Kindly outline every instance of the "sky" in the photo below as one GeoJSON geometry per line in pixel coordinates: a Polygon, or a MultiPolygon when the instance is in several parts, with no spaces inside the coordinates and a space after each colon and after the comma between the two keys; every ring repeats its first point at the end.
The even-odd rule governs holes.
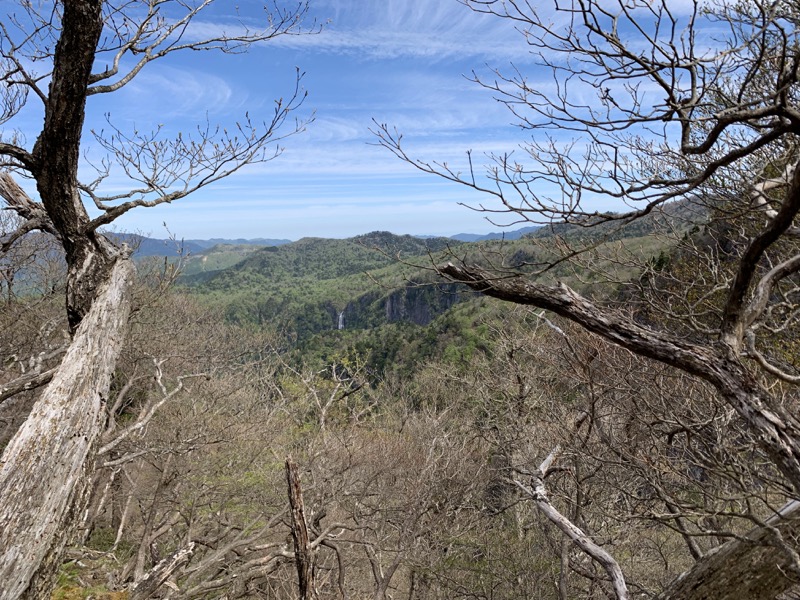
{"type": "MultiPolygon", "coordinates": [[[[282,141],[283,153],[271,162],[248,166],[232,176],[173,204],[133,210],[116,222],[115,228],[160,238],[258,238],[347,237],[379,229],[401,234],[446,235],[495,231],[499,228],[470,208],[491,201],[466,187],[420,172],[376,144],[375,122],[385,123],[403,134],[407,152],[418,159],[445,161],[457,168],[466,164],[466,152],[472,150],[476,164],[488,162],[487,154],[517,151],[530,135],[518,128],[511,113],[486,90],[468,79],[473,71],[489,77],[492,68],[508,71],[511,64],[523,70],[535,68],[524,38],[509,21],[473,12],[456,0],[313,0],[306,24],[322,26],[315,35],[281,37],[253,47],[246,53],[231,55],[207,52],[178,53],[150,64],[132,82],[115,93],[89,97],[86,129],[102,129],[107,117],[120,128],[147,130],[160,126],[167,137],[207,122],[230,128],[247,113],[253,119],[268,118],[275,99],[291,93],[297,68],[303,73],[302,86],[309,95],[294,117],[312,120],[303,132],[282,141]]],[[[233,12],[252,24],[264,13],[261,2],[220,0],[194,25],[198,34],[230,23],[233,12]]],[[[41,117],[31,113],[21,128],[35,132],[41,117]]],[[[100,150],[86,139],[84,151],[96,161],[100,150]]],[[[113,189],[114,175],[105,183],[113,189]]]]}
{"type": "MultiPolygon", "coordinates": [[[[487,71],[487,65],[507,66],[512,60],[529,60],[523,38],[508,22],[473,12],[455,0],[312,0],[310,18],[323,26],[316,35],[279,38],[237,56],[193,52],[151,64],[128,88],[102,99],[114,119],[134,119],[139,127],[165,122],[175,130],[205,119],[229,124],[247,112],[254,117],[271,112],[273,100],[290,93],[297,67],[304,73],[302,84],[309,95],[296,116],[313,119],[304,132],[280,142],[285,151],[270,163],[255,165],[173,204],[132,211],[116,225],[156,237],[201,238],[255,238],[348,237],[376,230],[415,234],[440,235],[497,230],[479,214],[458,203],[478,204],[480,196],[468,189],[420,172],[375,144],[373,120],[398,128],[416,157],[460,162],[467,152],[508,151],[520,143],[520,132],[511,125],[512,116],[485,91],[466,79],[473,69],[487,71]]],[[[261,4],[244,0],[236,4],[243,15],[257,15],[261,4]]],[[[232,2],[218,2],[218,9],[231,8],[232,2]]]]}

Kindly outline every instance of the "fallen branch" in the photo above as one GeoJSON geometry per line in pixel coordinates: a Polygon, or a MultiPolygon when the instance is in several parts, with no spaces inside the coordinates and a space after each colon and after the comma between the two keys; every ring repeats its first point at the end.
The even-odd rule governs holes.
{"type": "Polygon", "coordinates": [[[544,483],[545,478],[560,450],[558,445],[545,459],[538,468],[537,472],[531,474],[531,483],[529,487],[516,480],[512,480],[525,494],[532,498],[538,509],[560,530],[588,555],[602,566],[610,578],[615,596],[619,600],[627,600],[629,596],[624,576],[618,563],[607,551],[592,541],[590,537],[557,510],[550,502],[544,483]]]}

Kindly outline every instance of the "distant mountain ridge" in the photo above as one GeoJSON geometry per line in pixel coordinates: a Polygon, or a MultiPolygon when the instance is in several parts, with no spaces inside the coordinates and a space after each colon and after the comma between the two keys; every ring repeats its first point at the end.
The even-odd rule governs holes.
{"type": "Polygon", "coordinates": [[[538,225],[520,228],[516,230],[496,232],[492,232],[484,235],[479,234],[463,233],[457,234],[449,238],[457,241],[468,242],[499,240],[517,240],[527,235],[535,232],[543,226],[538,225]]]}
{"type": "MultiPolygon", "coordinates": [[[[191,269],[182,280],[188,284],[202,283],[214,289],[237,288],[240,284],[230,284],[241,279],[266,278],[265,283],[305,277],[317,280],[335,279],[395,264],[398,255],[415,256],[443,250],[450,244],[461,244],[447,238],[419,238],[408,235],[399,236],[388,232],[372,232],[367,234],[344,239],[306,237],[288,244],[258,248],[241,256],[242,260],[231,266],[218,270],[206,269],[200,273],[191,269]]],[[[201,256],[210,256],[215,252],[223,250],[222,246],[215,246],[201,256]]]]}
{"type": "Polygon", "coordinates": [[[187,240],[187,241],[201,246],[205,249],[218,245],[242,245],[265,246],[279,246],[291,243],[294,240],[284,239],[258,238],[250,239],[237,238],[236,239],[213,238],[206,240],[187,240]]]}
{"type": "MultiPolygon", "coordinates": [[[[165,256],[172,257],[201,254],[218,246],[254,246],[258,247],[281,246],[296,242],[288,239],[257,238],[251,239],[238,238],[234,239],[221,238],[201,239],[157,239],[129,233],[111,233],[111,237],[120,242],[126,243],[135,249],[135,255],[139,257],[158,256],[165,256]]],[[[541,226],[530,226],[511,231],[493,232],[486,234],[462,233],[451,236],[417,235],[396,235],[398,239],[437,240],[441,246],[442,240],[452,240],[460,242],[474,242],[505,239],[506,240],[517,240],[538,230],[541,226]]],[[[387,232],[373,232],[349,238],[360,242],[369,244],[370,238],[380,233],[393,236],[387,232]]]]}
{"type": "MultiPolygon", "coordinates": [[[[434,251],[441,250],[450,242],[466,243],[485,242],[500,240],[515,241],[528,237],[541,238],[566,235],[577,238],[592,237],[614,239],[648,234],[666,227],[667,223],[680,224],[699,222],[705,218],[706,210],[701,204],[689,199],[670,203],[651,213],[640,217],[633,224],[612,219],[589,227],[578,223],[555,223],[548,225],[532,225],[513,230],[492,232],[485,234],[461,233],[447,237],[443,236],[396,234],[384,231],[376,231],[343,239],[356,244],[371,247],[390,247],[392,251],[416,253],[422,249],[434,251]]],[[[154,239],[134,234],[110,234],[116,239],[127,243],[136,249],[135,255],[139,257],[154,256],[192,256],[205,255],[210,252],[234,252],[234,247],[239,247],[241,258],[250,253],[241,251],[269,247],[277,247],[300,243],[309,246],[312,240],[343,240],[339,238],[306,237],[298,240],[262,238],[248,239],[239,238],[233,239],[220,238],[177,240],[154,239]]],[[[217,266],[228,267],[231,263],[217,266]]],[[[596,217],[602,221],[603,214],[596,217]]],[[[595,220],[590,217],[587,221],[595,220]]]]}
{"type": "MultiPolygon", "coordinates": [[[[628,225],[613,212],[586,217],[595,223],[555,224],[542,227],[527,227],[504,234],[463,234],[451,237],[422,237],[377,231],[345,239],[309,237],[284,245],[266,247],[220,244],[186,259],[179,282],[189,292],[203,296],[205,302],[217,305],[229,321],[250,325],[270,323],[296,340],[306,341],[323,332],[363,330],[399,323],[424,327],[462,301],[471,299],[472,293],[457,285],[437,278],[431,265],[441,260],[496,261],[501,255],[504,267],[524,273],[554,256],[553,244],[565,244],[595,248],[599,260],[607,261],[609,269],[620,268],[603,253],[606,244],[625,240],[629,251],[656,257],[669,246],[660,234],[680,235],[704,220],[704,213],[689,202],[676,202],[661,211],[644,215],[628,225]]],[[[570,279],[570,271],[556,267],[546,275],[552,279],[570,279]]],[[[616,245],[609,251],[613,257],[618,250],[616,245]]],[[[620,278],[633,275],[620,271],[620,278]]]]}
{"type": "Polygon", "coordinates": [[[218,245],[243,246],[278,246],[291,243],[289,239],[269,239],[265,238],[247,239],[233,239],[213,238],[205,240],[199,239],[180,240],[176,239],[159,239],[146,237],[138,234],[124,233],[109,233],[110,237],[117,241],[126,243],[133,248],[136,257],[161,256],[173,257],[200,254],[218,245]]]}
{"type": "Polygon", "coordinates": [[[376,231],[346,239],[306,237],[290,244],[250,250],[234,264],[225,266],[218,255],[236,247],[219,247],[188,259],[178,283],[188,292],[202,296],[208,304],[218,306],[229,321],[250,326],[269,323],[294,339],[307,341],[320,332],[362,330],[393,323],[425,325],[466,297],[457,285],[439,281],[431,274],[414,266],[414,262],[427,264],[434,253],[447,252],[463,246],[463,242],[446,238],[427,238],[376,231]]]}

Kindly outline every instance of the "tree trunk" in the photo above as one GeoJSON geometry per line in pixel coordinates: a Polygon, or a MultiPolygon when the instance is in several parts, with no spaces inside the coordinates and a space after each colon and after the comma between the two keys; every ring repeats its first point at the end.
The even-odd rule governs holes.
{"type": "Polygon", "coordinates": [[[746,421],[758,443],[793,486],[796,492],[800,494],[800,420],[773,398],[749,373],[732,350],[723,343],[700,345],[668,333],[649,329],[622,314],[600,307],[563,284],[547,285],[537,283],[522,277],[500,278],[479,267],[469,266],[457,266],[449,263],[438,268],[440,273],[486,295],[517,304],[533,306],[549,310],[571,321],[617,345],[641,356],[658,361],[698,377],[712,384],[722,396],[746,421]]]}
{"type": "Polygon", "coordinates": [[[52,76],[46,101],[44,126],[33,148],[34,167],[32,171],[42,203],[64,247],[68,267],[67,282],[67,314],[71,332],[75,332],[81,320],[88,311],[113,266],[116,253],[108,240],[88,227],[90,220],[81,198],[78,176],[81,138],[83,134],[87,93],[98,42],[103,29],[103,0],[73,0],[62,4],[61,33],[55,48],[52,76]]]}
{"type": "Polygon", "coordinates": [[[291,527],[295,553],[295,561],[297,569],[300,594],[300,600],[312,600],[317,597],[314,582],[314,553],[310,543],[299,475],[296,463],[290,458],[286,459],[286,468],[288,492],[291,510],[291,527]]]}
{"type": "Polygon", "coordinates": [[[656,600],[714,600],[734,597],[738,600],[761,600],[775,598],[796,584],[796,580],[792,575],[794,568],[788,547],[783,549],[775,545],[776,537],[781,536],[790,548],[800,533],[800,501],[790,501],[775,515],[767,520],[766,524],[753,529],[741,539],[732,540],[708,553],[689,570],[672,582],[656,600]]]}
{"type": "Polygon", "coordinates": [[[125,337],[130,305],[127,295],[133,267],[129,259],[119,258],[91,307],[83,319],[61,364],[50,383],[34,406],[30,416],[8,445],[0,460],[0,600],[39,599],[47,596],[59,563],[62,551],[86,502],[94,453],[105,417],[104,408],[112,374],[125,337]]]}

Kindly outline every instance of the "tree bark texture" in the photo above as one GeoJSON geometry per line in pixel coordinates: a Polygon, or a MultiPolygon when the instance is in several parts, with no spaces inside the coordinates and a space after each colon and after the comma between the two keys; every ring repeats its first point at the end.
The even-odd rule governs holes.
{"type": "Polygon", "coordinates": [[[147,600],[153,596],[158,590],[180,566],[187,562],[190,558],[194,549],[195,543],[191,541],[189,544],[181,548],[157,563],[152,570],[145,575],[140,581],[135,584],[129,595],[129,600],[147,600]]]}
{"type": "Polygon", "coordinates": [[[291,529],[295,552],[295,561],[298,574],[298,579],[300,594],[300,600],[312,600],[316,598],[316,594],[314,582],[314,551],[311,547],[307,524],[300,480],[297,466],[291,458],[286,458],[287,486],[291,512],[291,529]]]}
{"type": "Polygon", "coordinates": [[[39,599],[48,594],[64,547],[71,535],[74,523],[83,509],[91,481],[93,456],[105,417],[104,409],[113,371],[125,337],[130,309],[128,294],[133,267],[129,260],[119,258],[88,313],[82,321],[60,366],[26,421],[6,448],[0,460],[0,600],[39,599]]]}
{"type": "Polygon", "coordinates": [[[546,285],[528,281],[525,277],[500,278],[481,268],[458,266],[449,263],[439,268],[440,273],[489,296],[514,303],[533,306],[551,311],[580,325],[585,329],[641,356],[659,361],[699,377],[713,385],[725,400],[745,419],[762,448],[791,483],[796,491],[800,494],[800,421],[771,397],[745,368],[729,347],[720,342],[717,346],[699,345],[667,333],[655,331],[642,326],[626,316],[599,307],[564,284],[546,285]]]}
{"type": "Polygon", "coordinates": [[[800,534],[800,501],[791,501],[766,522],[766,526],[756,527],[741,539],[731,540],[701,558],[693,567],[670,584],[656,600],[717,600],[727,598],[742,600],[760,600],[776,597],[798,582],[791,577],[792,570],[791,559],[788,554],[770,542],[776,531],[791,545],[800,534]]]}
{"type": "Polygon", "coordinates": [[[103,28],[102,0],[75,0],[62,3],[61,34],[55,49],[53,71],[46,102],[44,127],[34,146],[32,153],[34,161],[32,172],[46,212],[58,232],[65,251],[68,268],[67,283],[67,311],[70,328],[74,332],[82,318],[86,314],[113,264],[115,254],[109,242],[89,227],[90,220],[82,201],[78,177],[78,170],[88,88],[97,45],[103,28]]]}

